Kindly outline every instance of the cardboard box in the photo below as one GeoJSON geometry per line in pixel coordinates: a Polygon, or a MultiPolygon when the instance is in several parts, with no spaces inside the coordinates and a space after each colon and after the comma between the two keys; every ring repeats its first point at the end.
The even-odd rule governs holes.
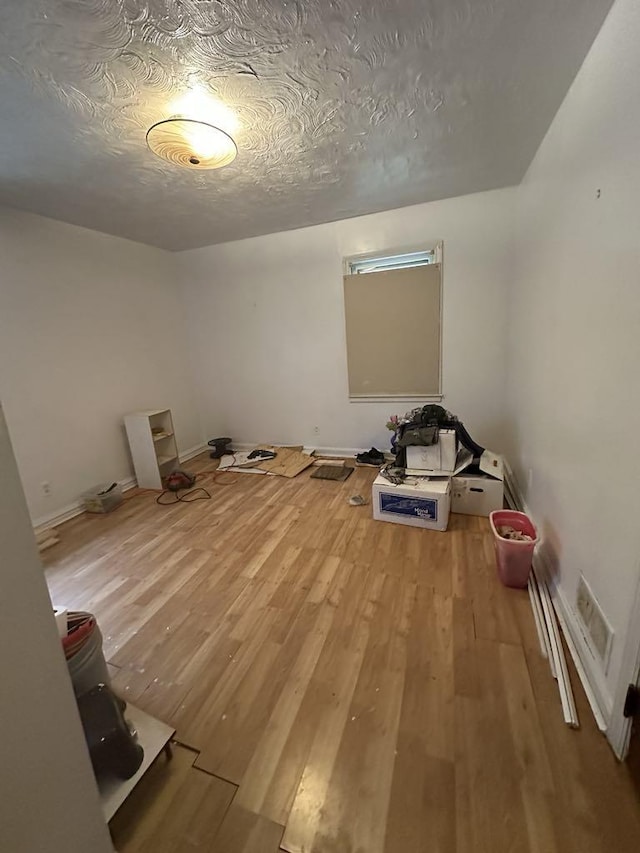
{"type": "Polygon", "coordinates": [[[406,448],[406,468],[424,471],[443,472],[452,472],[456,466],[456,462],[458,450],[457,443],[457,436],[455,430],[441,429],[439,433],[438,443],[430,446],[410,446],[406,448]]]}
{"type": "Polygon", "coordinates": [[[373,519],[442,531],[447,529],[450,507],[451,479],[432,480],[426,477],[414,478],[410,477],[402,484],[397,486],[391,483],[379,474],[372,486],[373,519]]]}
{"type": "Polygon", "coordinates": [[[503,509],[504,493],[504,476],[503,461],[501,457],[486,450],[479,460],[480,474],[460,473],[452,478],[451,512],[457,513],[488,517],[491,511],[503,509]]]}

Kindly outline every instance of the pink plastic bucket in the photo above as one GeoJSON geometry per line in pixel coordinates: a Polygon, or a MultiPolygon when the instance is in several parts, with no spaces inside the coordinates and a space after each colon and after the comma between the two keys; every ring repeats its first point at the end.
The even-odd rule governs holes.
{"type": "Polygon", "coordinates": [[[493,532],[498,574],[503,584],[510,587],[523,588],[527,586],[535,546],[538,541],[537,531],[530,519],[523,513],[510,510],[499,510],[490,513],[490,523],[493,532]],[[525,533],[532,537],[532,541],[521,541],[504,539],[498,532],[498,527],[509,526],[520,532],[525,533]]]}

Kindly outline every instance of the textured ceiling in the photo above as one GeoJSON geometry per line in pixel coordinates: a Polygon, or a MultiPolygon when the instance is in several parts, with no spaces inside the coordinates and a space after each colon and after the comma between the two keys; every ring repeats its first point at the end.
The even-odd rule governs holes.
{"type": "Polygon", "coordinates": [[[611,5],[611,0],[251,0],[4,0],[0,4],[0,202],[77,224],[170,249],[183,249],[518,183],[611,5]],[[240,150],[236,161],[220,171],[190,172],[157,159],[145,146],[145,132],[151,124],[174,113],[175,99],[196,86],[233,109],[240,126],[232,133],[240,150]]]}

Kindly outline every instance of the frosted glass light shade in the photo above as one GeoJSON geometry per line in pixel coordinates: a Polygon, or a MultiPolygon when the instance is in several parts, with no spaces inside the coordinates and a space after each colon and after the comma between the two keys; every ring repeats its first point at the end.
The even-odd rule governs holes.
{"type": "Polygon", "coordinates": [[[237,147],[232,137],[222,130],[208,123],[192,119],[174,118],[158,122],[149,129],[146,137],[149,148],[158,156],[174,164],[191,169],[216,169],[227,165],[233,161],[237,154],[237,147]]]}

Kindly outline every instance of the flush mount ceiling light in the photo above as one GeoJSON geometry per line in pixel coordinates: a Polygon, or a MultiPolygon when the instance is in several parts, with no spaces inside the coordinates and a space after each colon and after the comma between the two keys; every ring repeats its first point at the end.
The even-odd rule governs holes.
{"type": "Polygon", "coordinates": [[[156,123],[148,131],[146,137],[149,148],[158,156],[174,164],[191,169],[216,169],[227,165],[233,161],[237,154],[237,147],[232,137],[220,128],[206,122],[181,117],[167,119],[156,123]]]}

